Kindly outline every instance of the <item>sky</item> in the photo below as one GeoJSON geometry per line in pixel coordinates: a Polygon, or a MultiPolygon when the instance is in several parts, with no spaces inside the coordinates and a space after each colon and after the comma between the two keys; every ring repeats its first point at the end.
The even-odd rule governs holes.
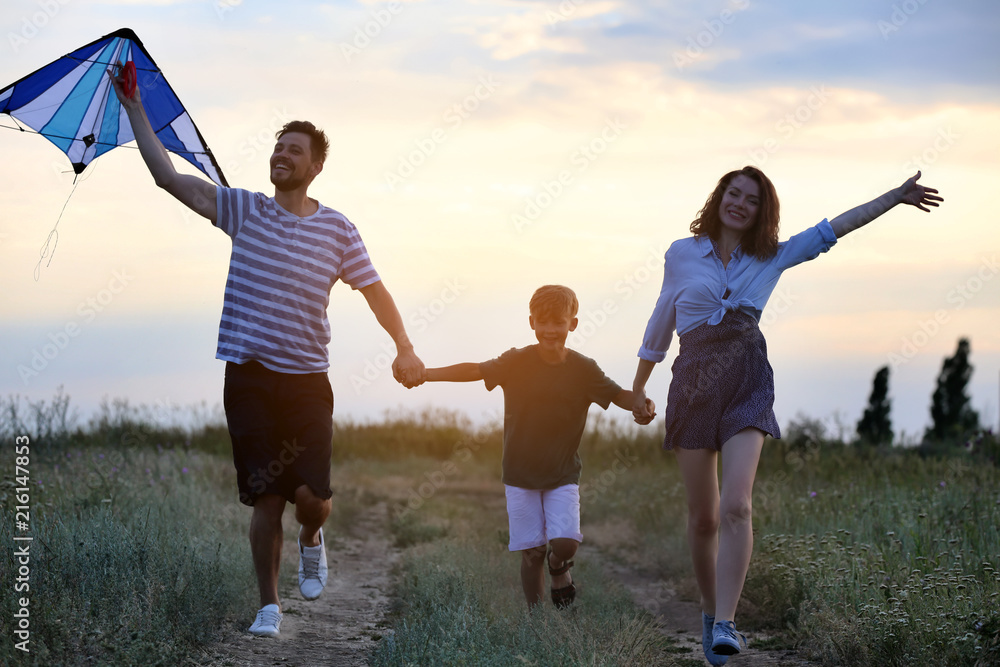
{"type": "MultiPolygon", "coordinates": [[[[997,428],[1000,385],[1000,219],[995,202],[1000,154],[1000,4],[987,0],[913,0],[642,2],[629,0],[318,2],[253,3],[236,0],[7,0],[0,11],[0,87],[121,26],[133,28],[185,105],[232,185],[272,194],[266,165],[277,129],[291,119],[311,119],[331,136],[331,155],[309,193],[355,222],[424,362],[430,367],[487,359],[534,342],[526,306],[535,287],[556,282],[574,288],[580,300],[580,325],[568,342],[625,387],[631,386],[642,334],[660,289],[663,254],[672,241],[689,235],[689,225],[723,173],[752,163],[767,172],[781,197],[781,239],[881,195],[918,171],[947,201],[931,214],[900,206],[782,277],[761,320],[777,385],[775,411],[782,427],[806,415],[849,437],[862,415],[876,371],[887,364],[896,438],[913,443],[930,423],[929,403],[941,365],[964,336],[972,341],[970,397],[984,424],[997,428]]],[[[66,157],[40,136],[0,128],[0,395],[47,402],[62,390],[85,423],[103,401],[127,400],[165,417],[221,404],[224,363],[213,358],[230,249],[230,238],[156,188],[135,148],[121,147],[98,159],[75,183],[66,157]],[[59,231],[54,253],[38,262],[53,227],[59,231]]],[[[475,422],[495,420],[502,409],[502,394],[477,384],[432,384],[407,391],[391,379],[392,344],[358,293],[339,283],[331,293],[331,371],[336,419],[363,422],[439,409],[462,412],[475,422]]],[[[662,414],[676,342],[646,387],[662,414]]],[[[628,414],[612,406],[608,416],[628,422],[628,414]]]]}

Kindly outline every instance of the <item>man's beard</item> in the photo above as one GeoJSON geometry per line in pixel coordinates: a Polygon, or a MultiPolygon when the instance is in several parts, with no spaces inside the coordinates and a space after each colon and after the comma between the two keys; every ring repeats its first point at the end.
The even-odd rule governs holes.
{"type": "Polygon", "coordinates": [[[289,192],[298,189],[306,183],[306,178],[302,176],[295,177],[294,173],[279,180],[276,180],[274,176],[272,175],[270,180],[277,190],[283,192],[289,192]]]}

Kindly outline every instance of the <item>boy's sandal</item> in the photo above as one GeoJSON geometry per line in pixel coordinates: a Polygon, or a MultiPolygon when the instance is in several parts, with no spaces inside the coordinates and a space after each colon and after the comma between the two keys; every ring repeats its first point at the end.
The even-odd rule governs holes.
{"type": "Polygon", "coordinates": [[[576,589],[575,584],[570,583],[568,586],[558,589],[552,589],[551,593],[553,604],[560,609],[568,607],[574,602],[576,595],[576,589]]]}
{"type": "MultiPolygon", "coordinates": [[[[551,589],[552,602],[558,608],[564,608],[569,606],[574,602],[576,595],[576,588],[574,583],[570,583],[569,585],[558,589],[551,589]]],[[[574,561],[564,561],[563,565],[557,568],[553,568],[549,563],[549,553],[546,554],[546,561],[550,576],[558,576],[564,574],[574,565],[574,561]]]]}

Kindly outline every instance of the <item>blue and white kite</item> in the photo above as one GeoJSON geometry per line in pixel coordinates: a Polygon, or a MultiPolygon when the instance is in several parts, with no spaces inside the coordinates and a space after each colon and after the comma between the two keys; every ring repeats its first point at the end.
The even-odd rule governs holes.
{"type": "Polygon", "coordinates": [[[0,110],[47,138],[68,156],[76,174],[80,175],[95,158],[134,139],[131,125],[114,92],[108,71],[123,63],[130,75],[134,71],[134,86],[140,88],[142,102],[154,130],[166,149],[186,159],[218,185],[228,186],[217,162],[191,118],[134,32],[126,28],[105,36],[66,55],[0,90],[0,110]]]}

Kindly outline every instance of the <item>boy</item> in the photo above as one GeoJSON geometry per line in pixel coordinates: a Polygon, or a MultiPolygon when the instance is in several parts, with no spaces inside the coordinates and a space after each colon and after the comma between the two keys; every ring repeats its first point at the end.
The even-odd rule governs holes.
{"type": "MultiPolygon", "coordinates": [[[[552,577],[551,597],[557,608],[571,605],[577,593],[569,569],[581,540],[579,484],[581,463],[578,451],[590,403],[596,403],[606,410],[610,402],[631,412],[633,395],[605,375],[594,361],[566,347],[567,335],[577,327],[578,300],[571,288],[550,285],[539,288],[529,302],[529,323],[539,343],[510,351],[484,363],[466,363],[425,370],[426,381],[466,382],[484,380],[488,390],[503,386],[505,410],[502,466],[509,520],[510,551],[522,551],[521,578],[523,591],[529,608],[543,600],[545,583],[543,556],[552,577]],[[552,548],[546,556],[546,544],[552,548]]],[[[647,412],[635,421],[648,425],[656,414],[654,404],[647,399],[647,412]]]]}

